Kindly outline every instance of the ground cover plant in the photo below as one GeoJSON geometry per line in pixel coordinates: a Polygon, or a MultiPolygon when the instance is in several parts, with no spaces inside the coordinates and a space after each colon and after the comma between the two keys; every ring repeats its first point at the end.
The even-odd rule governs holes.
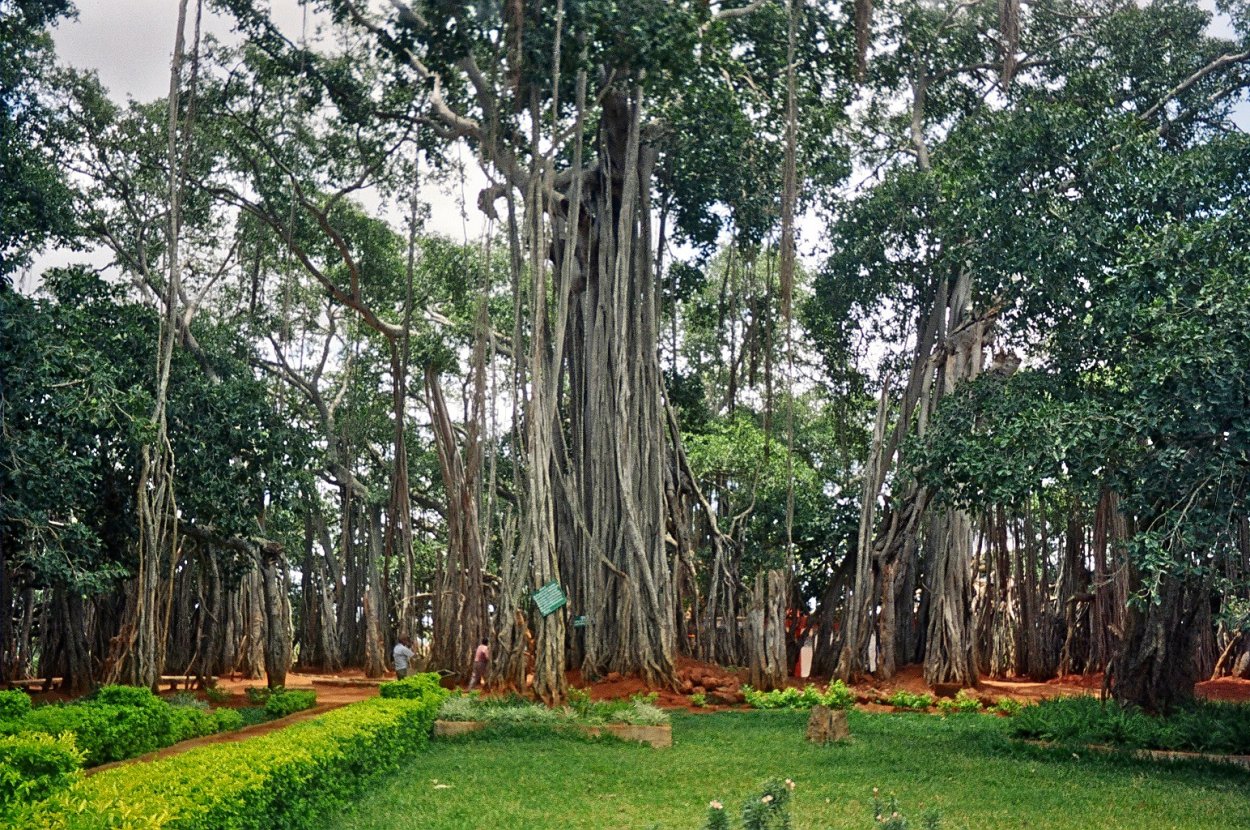
{"type": "Polygon", "coordinates": [[[909,710],[924,711],[933,706],[934,698],[926,693],[914,693],[903,690],[897,690],[888,697],[888,702],[893,706],[899,709],[909,710]]]}
{"type": "Polygon", "coordinates": [[[742,691],[748,705],[757,709],[809,709],[817,704],[836,709],[848,709],[855,704],[855,694],[842,680],[835,680],[822,692],[814,685],[808,684],[802,690],[792,687],[765,692],[757,690],[748,685],[742,686],[742,691]]]}
{"type": "Polygon", "coordinates": [[[937,701],[937,707],[940,713],[944,715],[963,713],[977,713],[983,710],[983,705],[976,695],[968,690],[960,690],[954,698],[943,698],[937,701]]]}
{"type": "Polygon", "coordinates": [[[1085,696],[1047,700],[1022,708],[1011,722],[1011,734],[1019,738],[1083,745],[1109,745],[1133,749],[1177,750],[1215,753],[1250,754],[1250,704],[1234,704],[1199,700],[1162,716],[1150,715],[1135,707],[1085,696]]]}
{"type": "Polygon", "coordinates": [[[843,744],[818,746],[804,740],[806,711],[736,711],[713,714],[673,713],[674,745],[660,752],[633,744],[594,742],[574,736],[523,731],[440,739],[344,812],[327,815],[319,827],[326,830],[389,830],[412,827],[447,830],[494,827],[691,830],[706,822],[710,801],[718,801],[739,818],[737,806],[760,796],[760,782],[790,778],[796,785],[789,809],[794,830],[881,827],[873,818],[874,798],[889,806],[888,794],[896,794],[914,828],[925,826],[918,817],[936,809],[950,830],[1103,830],[1107,828],[1213,830],[1250,825],[1250,801],[1244,797],[1250,775],[1239,769],[1192,763],[1158,763],[1111,755],[1042,748],[1012,741],[1004,718],[942,718],[848,712],[854,739],[843,744]]]}
{"type": "Polygon", "coordinates": [[[294,830],[315,825],[327,811],[349,804],[377,776],[392,771],[426,744],[434,716],[445,694],[439,689],[419,699],[372,699],[353,704],[275,732],[237,743],[206,745],[151,763],[120,766],[74,782],[44,801],[27,806],[13,816],[14,826],[58,830],[96,830],[123,827],[133,830],[220,830],[259,830],[280,827],[294,830]]]}

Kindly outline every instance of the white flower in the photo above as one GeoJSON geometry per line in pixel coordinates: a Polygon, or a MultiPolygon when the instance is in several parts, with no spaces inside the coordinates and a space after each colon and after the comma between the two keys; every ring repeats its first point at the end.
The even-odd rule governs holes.
{"type": "Polygon", "coordinates": [[[718,801],[714,800],[709,803],[709,807],[714,810],[719,810],[723,809],[723,805],[718,801]]]}
{"type": "Polygon", "coordinates": [[[767,804],[773,801],[773,796],[770,794],[762,797],[761,800],[762,803],[767,804]]]}
{"type": "Polygon", "coordinates": [[[787,778],[785,781],[786,788],[792,791],[795,789],[795,784],[792,779],[787,778]]]}

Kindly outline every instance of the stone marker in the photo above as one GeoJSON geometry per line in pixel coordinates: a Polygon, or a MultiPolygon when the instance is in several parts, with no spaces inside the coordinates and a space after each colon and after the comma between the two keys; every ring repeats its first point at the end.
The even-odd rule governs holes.
{"type": "Polygon", "coordinates": [[[821,705],[815,705],[811,711],[806,736],[809,741],[820,743],[844,740],[850,738],[850,733],[846,710],[834,709],[821,705]]]}

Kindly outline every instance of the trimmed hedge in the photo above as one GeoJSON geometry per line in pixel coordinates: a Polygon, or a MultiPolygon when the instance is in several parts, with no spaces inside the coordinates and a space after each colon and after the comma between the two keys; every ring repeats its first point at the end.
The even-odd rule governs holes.
{"type": "Polygon", "coordinates": [[[429,694],[437,692],[446,692],[441,688],[439,674],[430,672],[411,675],[401,680],[382,683],[379,687],[379,693],[382,698],[395,699],[422,699],[429,694]]]}
{"type": "Polygon", "coordinates": [[[404,759],[425,746],[437,711],[447,693],[435,687],[417,699],[370,699],[269,734],[238,743],[199,747],[160,761],[110,769],[86,779],[17,815],[17,825],[60,830],[100,830],[123,827],[138,830],[261,830],[277,827],[296,829],[316,826],[327,812],[347,806],[376,779],[399,768],[404,759]]]}
{"type": "Polygon", "coordinates": [[[21,805],[45,799],[65,788],[76,779],[83,760],[83,753],[75,747],[73,735],[52,736],[39,734],[0,737],[0,819],[21,805]]]}

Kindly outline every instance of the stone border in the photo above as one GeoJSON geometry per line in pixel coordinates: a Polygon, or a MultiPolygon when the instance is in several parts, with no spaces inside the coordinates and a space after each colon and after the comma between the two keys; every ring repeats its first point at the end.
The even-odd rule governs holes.
{"type": "MultiPolygon", "coordinates": [[[[561,725],[570,726],[588,735],[597,737],[605,733],[610,734],[622,740],[645,743],[657,748],[672,746],[672,724],[656,725],[611,724],[599,726],[570,723],[561,725]]],[[[490,724],[485,721],[455,721],[435,720],[433,733],[434,737],[452,737],[486,729],[490,724]]]]}

